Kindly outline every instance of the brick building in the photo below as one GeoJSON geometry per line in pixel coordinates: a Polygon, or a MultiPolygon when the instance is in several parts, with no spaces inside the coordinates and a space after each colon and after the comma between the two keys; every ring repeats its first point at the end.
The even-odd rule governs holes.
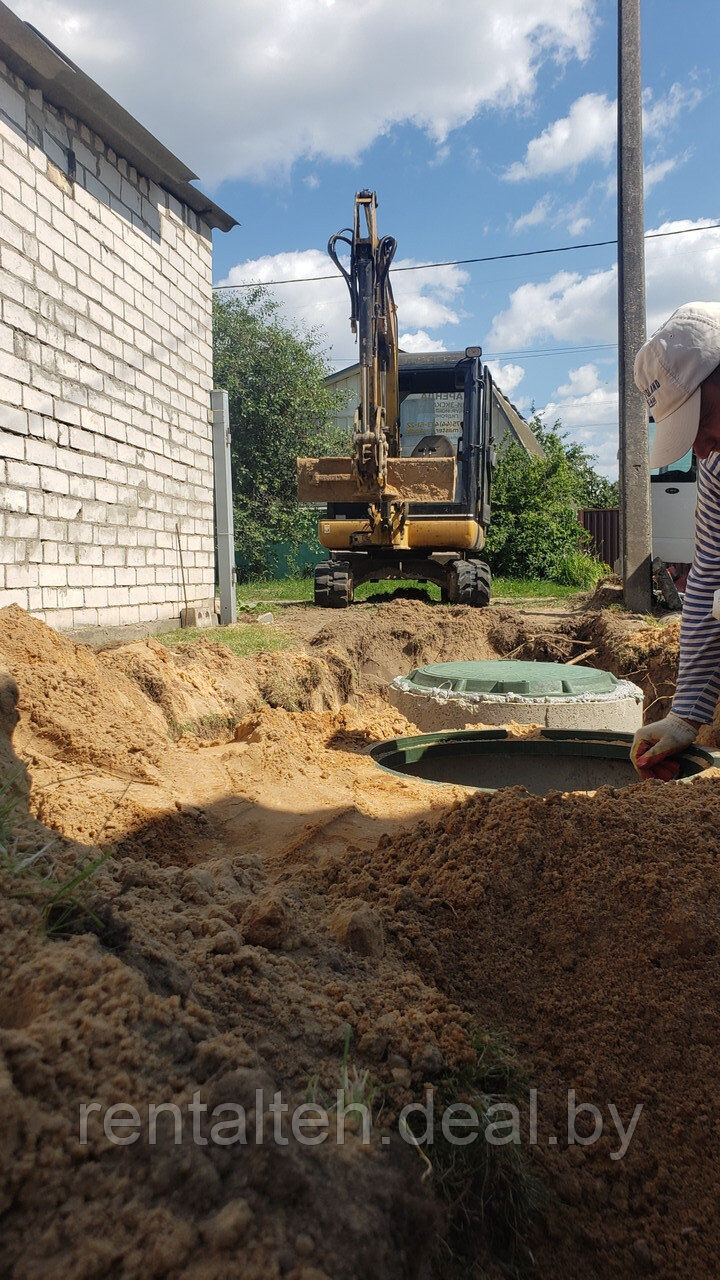
{"type": "Polygon", "coordinates": [[[230,230],[235,221],[190,183],[194,175],[113,100],[39,34],[0,3],[0,604],[16,603],[60,628],[176,620],[184,603],[210,609],[214,598],[211,304],[211,229],[230,230]]]}

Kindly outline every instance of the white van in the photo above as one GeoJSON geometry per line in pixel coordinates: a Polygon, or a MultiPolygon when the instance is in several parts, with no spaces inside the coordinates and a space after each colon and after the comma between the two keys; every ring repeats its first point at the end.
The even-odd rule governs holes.
{"type": "MultiPolygon", "coordinates": [[[[694,524],[697,495],[697,461],[691,450],[682,459],[668,467],[651,472],[651,505],[653,557],[658,557],[671,567],[671,574],[682,591],[687,571],[694,557],[694,524]],[[673,567],[680,571],[673,573],[673,567]]],[[[652,434],[655,425],[651,422],[649,427],[652,434]]]]}
{"type": "Polygon", "coordinates": [[[653,554],[667,563],[680,562],[691,563],[694,553],[694,524],[697,495],[697,464],[693,453],[688,453],[682,460],[670,466],[651,473],[651,501],[653,540],[653,554]]]}

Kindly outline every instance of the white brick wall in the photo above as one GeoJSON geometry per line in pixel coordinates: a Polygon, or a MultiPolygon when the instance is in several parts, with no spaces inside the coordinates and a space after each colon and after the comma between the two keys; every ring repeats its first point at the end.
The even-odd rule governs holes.
{"type": "Polygon", "coordinates": [[[58,627],[114,625],[178,618],[183,603],[177,531],[179,525],[189,604],[207,608],[215,597],[210,393],[212,384],[211,317],[211,231],[194,213],[119,157],[83,124],[45,102],[0,63],[0,607],[15,602],[58,627]],[[76,180],[66,179],[68,150],[76,153],[76,180]]]}

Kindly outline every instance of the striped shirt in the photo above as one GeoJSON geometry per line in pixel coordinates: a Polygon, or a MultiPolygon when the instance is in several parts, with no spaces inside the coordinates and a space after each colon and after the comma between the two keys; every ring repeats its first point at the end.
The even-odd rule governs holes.
{"type": "Polygon", "coordinates": [[[695,531],[695,554],[684,598],[681,624],[679,673],[672,709],[679,716],[704,723],[711,723],[720,692],[720,623],[712,615],[714,594],[720,587],[720,452],[714,452],[698,463],[698,488],[695,531]]]}

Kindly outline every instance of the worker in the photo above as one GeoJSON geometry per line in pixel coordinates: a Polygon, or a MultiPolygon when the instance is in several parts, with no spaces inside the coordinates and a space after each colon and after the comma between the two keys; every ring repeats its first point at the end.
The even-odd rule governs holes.
{"type": "Polygon", "coordinates": [[[696,303],[683,304],[637,353],[634,369],[636,385],[644,392],[655,426],[650,459],[651,468],[667,467],[682,458],[692,447],[698,460],[697,502],[695,528],[695,553],[685,592],[681,625],[678,681],[671,709],[665,717],[636,731],[631,755],[640,776],[658,776],[666,779],[677,774],[677,768],[670,758],[694,742],[701,724],[711,723],[720,692],[720,620],[714,594],[720,590],[720,303],[696,303]]]}

